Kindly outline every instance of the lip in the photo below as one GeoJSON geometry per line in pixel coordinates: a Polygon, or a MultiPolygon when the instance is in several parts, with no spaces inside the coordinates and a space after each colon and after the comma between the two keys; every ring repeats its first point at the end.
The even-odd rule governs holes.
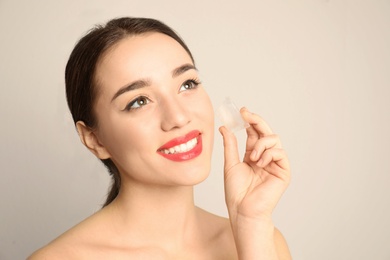
{"type": "Polygon", "coordinates": [[[201,132],[197,130],[193,130],[185,135],[173,139],[169,141],[158,149],[157,152],[159,154],[167,159],[178,162],[190,160],[200,155],[202,151],[202,137],[201,132]],[[192,149],[188,151],[183,153],[166,154],[162,151],[165,149],[169,149],[170,148],[187,142],[193,138],[197,138],[197,142],[196,146],[192,149]]]}

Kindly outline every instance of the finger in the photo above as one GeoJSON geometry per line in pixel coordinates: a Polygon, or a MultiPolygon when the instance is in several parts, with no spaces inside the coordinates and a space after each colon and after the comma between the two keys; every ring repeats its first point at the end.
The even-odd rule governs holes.
{"type": "Polygon", "coordinates": [[[253,126],[249,126],[251,127],[246,128],[247,136],[246,146],[246,150],[253,150],[256,143],[259,139],[261,137],[258,132],[257,132],[253,126]]]}
{"type": "Polygon", "coordinates": [[[280,140],[278,136],[279,135],[274,134],[272,135],[266,136],[257,140],[252,150],[246,152],[250,153],[250,157],[251,161],[258,161],[259,159],[262,155],[265,150],[273,148],[281,148],[280,140]]]}
{"type": "Polygon", "coordinates": [[[240,111],[242,116],[245,121],[249,123],[251,127],[247,128],[247,130],[248,136],[252,137],[256,135],[259,137],[265,136],[273,134],[272,130],[269,126],[261,117],[256,114],[252,113],[246,108],[242,108],[240,111]]]}
{"type": "Polygon", "coordinates": [[[285,150],[278,148],[274,148],[266,150],[260,158],[256,165],[263,168],[267,167],[270,163],[274,162],[275,163],[281,168],[284,170],[289,170],[289,164],[285,150]]]}
{"type": "Polygon", "coordinates": [[[240,163],[239,158],[238,148],[237,144],[237,140],[234,134],[227,129],[227,128],[223,126],[219,128],[220,133],[221,133],[223,138],[224,152],[225,169],[225,173],[229,171],[233,166],[239,163],[240,163]]]}

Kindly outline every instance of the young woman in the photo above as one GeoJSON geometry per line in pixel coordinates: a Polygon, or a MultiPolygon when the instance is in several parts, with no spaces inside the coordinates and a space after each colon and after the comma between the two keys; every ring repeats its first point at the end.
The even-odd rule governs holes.
{"type": "Polygon", "coordinates": [[[213,142],[214,117],[211,102],[201,83],[192,55],[183,41],[167,26],[157,20],[141,18],[118,18],[92,30],[77,43],[69,59],[66,69],[66,88],[68,104],[82,143],[104,163],[113,177],[112,187],[104,207],[99,211],[32,255],[29,259],[290,259],[289,250],[281,233],[274,227],[271,216],[274,208],[289,182],[290,176],[289,163],[278,137],[260,117],[243,108],[241,112],[242,116],[250,125],[247,131],[246,153],[242,162],[238,157],[236,137],[224,127],[220,128],[224,143],[225,164],[224,168],[225,194],[229,215],[229,219],[216,216],[195,206],[193,198],[193,186],[204,180],[209,174],[213,142]]]}

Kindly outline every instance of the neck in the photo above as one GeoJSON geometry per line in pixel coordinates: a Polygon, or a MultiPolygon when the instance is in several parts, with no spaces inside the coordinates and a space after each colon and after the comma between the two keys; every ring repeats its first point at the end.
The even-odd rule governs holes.
{"type": "Polygon", "coordinates": [[[109,206],[115,217],[115,225],[117,225],[117,229],[132,240],[135,239],[140,243],[155,244],[161,245],[162,240],[166,248],[180,247],[187,241],[192,239],[198,229],[196,219],[197,209],[194,204],[193,193],[193,186],[182,186],[178,187],[168,186],[158,186],[138,184],[127,185],[123,185],[117,199],[109,206]]]}

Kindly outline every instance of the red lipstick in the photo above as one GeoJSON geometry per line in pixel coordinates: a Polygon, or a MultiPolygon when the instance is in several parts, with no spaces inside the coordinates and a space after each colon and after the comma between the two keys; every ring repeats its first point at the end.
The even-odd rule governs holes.
{"type": "Polygon", "coordinates": [[[157,152],[164,157],[168,159],[173,161],[180,162],[190,160],[196,157],[201,154],[202,150],[202,137],[200,131],[194,130],[183,136],[175,138],[169,141],[158,149],[157,152]]]}

